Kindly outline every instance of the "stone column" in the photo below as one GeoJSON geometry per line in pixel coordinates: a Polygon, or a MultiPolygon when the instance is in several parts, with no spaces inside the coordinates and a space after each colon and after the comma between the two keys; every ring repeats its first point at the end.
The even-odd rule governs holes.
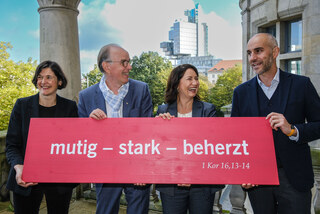
{"type": "Polygon", "coordinates": [[[242,82],[245,82],[251,79],[250,67],[248,63],[247,54],[246,47],[247,49],[247,43],[250,38],[251,34],[250,12],[250,0],[240,0],[239,3],[239,7],[241,8],[242,22],[242,49],[243,47],[242,54],[242,82]]]}
{"type": "Polygon", "coordinates": [[[231,189],[229,197],[230,197],[230,201],[232,205],[232,209],[230,213],[233,214],[245,214],[246,212],[245,208],[244,207],[245,197],[245,193],[242,189],[240,185],[232,185],[232,189],[231,189]]]}
{"type": "Polygon", "coordinates": [[[79,12],[77,8],[81,0],[38,0],[39,7],[38,11],[40,15],[40,61],[49,60],[56,61],[62,68],[68,80],[68,84],[66,88],[62,90],[58,90],[59,95],[74,100],[78,101],[78,94],[81,89],[80,55],[79,50],[78,24],[77,19],[79,12]]]}

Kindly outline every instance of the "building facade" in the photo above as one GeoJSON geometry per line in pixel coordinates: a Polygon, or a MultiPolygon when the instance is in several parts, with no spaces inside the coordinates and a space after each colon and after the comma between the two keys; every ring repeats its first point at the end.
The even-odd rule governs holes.
{"type": "Polygon", "coordinates": [[[198,36],[199,40],[198,41],[198,55],[201,56],[207,56],[209,55],[208,48],[208,27],[206,23],[201,23],[201,25],[199,25],[198,36]]]}
{"type": "Polygon", "coordinates": [[[196,31],[197,31],[196,25],[195,23],[183,22],[175,22],[173,28],[172,32],[173,38],[173,55],[176,56],[197,56],[198,51],[197,48],[197,35],[196,31]]]}
{"type": "Polygon", "coordinates": [[[198,72],[203,74],[207,76],[207,72],[214,66],[222,60],[223,59],[217,59],[212,56],[206,56],[190,57],[186,56],[188,57],[182,57],[177,59],[174,65],[187,64],[191,64],[195,66],[198,70],[198,72]]]}
{"type": "Polygon", "coordinates": [[[242,60],[222,60],[220,61],[210,69],[207,71],[207,75],[208,81],[215,85],[220,75],[222,75],[225,71],[238,65],[242,65],[242,60]]]}

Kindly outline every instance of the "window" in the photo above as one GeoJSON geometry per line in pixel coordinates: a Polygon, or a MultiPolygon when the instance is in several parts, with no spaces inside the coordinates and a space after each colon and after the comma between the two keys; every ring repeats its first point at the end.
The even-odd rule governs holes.
{"type": "Polygon", "coordinates": [[[291,21],[286,23],[286,52],[290,52],[301,51],[302,49],[302,21],[300,20],[294,20],[296,21],[291,21]]]}
{"type": "Polygon", "coordinates": [[[289,73],[298,74],[300,75],[301,73],[301,60],[299,59],[289,59],[291,60],[287,60],[286,65],[286,69],[289,73]]]}
{"type": "Polygon", "coordinates": [[[268,33],[274,36],[275,38],[276,36],[276,25],[273,25],[264,29],[266,30],[266,33],[268,33]]]}

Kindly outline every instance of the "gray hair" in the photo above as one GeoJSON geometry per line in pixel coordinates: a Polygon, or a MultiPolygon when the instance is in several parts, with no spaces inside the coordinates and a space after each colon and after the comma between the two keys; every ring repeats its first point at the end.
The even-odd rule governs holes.
{"type": "Polygon", "coordinates": [[[113,47],[115,47],[123,49],[120,45],[116,44],[112,44],[114,43],[103,46],[100,50],[97,58],[97,62],[99,70],[103,73],[104,73],[104,71],[102,65],[103,61],[107,61],[110,60],[110,49],[113,47]]]}

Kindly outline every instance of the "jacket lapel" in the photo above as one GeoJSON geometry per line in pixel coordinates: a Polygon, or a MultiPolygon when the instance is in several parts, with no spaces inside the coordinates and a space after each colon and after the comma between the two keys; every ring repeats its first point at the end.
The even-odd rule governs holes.
{"type": "Polygon", "coordinates": [[[177,114],[177,103],[175,100],[175,102],[169,105],[168,104],[168,108],[166,112],[169,112],[170,114],[175,116],[175,117],[179,116],[177,114]]]}
{"type": "Polygon", "coordinates": [[[107,115],[106,105],[105,100],[101,91],[98,85],[97,85],[94,96],[95,106],[95,107],[100,109],[104,111],[107,115]]]}
{"type": "Polygon", "coordinates": [[[292,74],[285,72],[284,73],[281,69],[280,72],[280,78],[278,88],[279,86],[280,101],[280,112],[278,113],[284,114],[286,107],[286,106],[288,99],[289,94],[289,90],[291,86],[292,80],[292,78],[290,78],[292,74]]]}
{"type": "MultiPolygon", "coordinates": [[[[201,117],[202,115],[202,106],[200,101],[196,100],[194,100],[192,108],[192,117],[201,117]]],[[[170,114],[175,116],[175,117],[179,116],[177,114],[177,103],[175,100],[175,102],[169,105],[168,106],[167,110],[164,112],[169,112],[170,114]]]]}
{"type": "Polygon", "coordinates": [[[192,117],[202,117],[202,105],[200,101],[196,100],[194,100],[192,108],[192,117]]]}
{"type": "Polygon", "coordinates": [[[65,106],[61,97],[57,94],[56,97],[56,108],[55,115],[56,119],[58,117],[62,117],[64,116],[65,108],[64,110],[65,106]]]}
{"type": "Polygon", "coordinates": [[[123,101],[123,117],[129,117],[129,113],[131,108],[133,95],[134,91],[134,84],[130,83],[131,81],[129,78],[129,85],[128,92],[123,101]]]}
{"type": "Polygon", "coordinates": [[[39,117],[39,93],[31,97],[30,101],[28,103],[28,112],[25,114],[28,114],[29,118],[35,118],[39,117]]]}
{"type": "Polygon", "coordinates": [[[257,91],[258,83],[256,77],[257,79],[256,75],[255,77],[251,79],[248,83],[247,92],[248,100],[250,104],[249,104],[251,111],[252,116],[259,116],[259,113],[258,108],[259,110],[258,103],[257,91]]]}

